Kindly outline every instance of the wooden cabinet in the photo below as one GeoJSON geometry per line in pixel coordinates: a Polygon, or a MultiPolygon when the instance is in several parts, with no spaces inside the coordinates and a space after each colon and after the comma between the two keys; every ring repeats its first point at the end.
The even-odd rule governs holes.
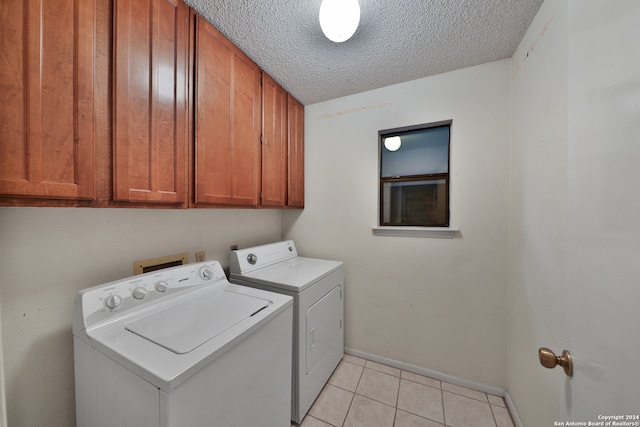
{"type": "Polygon", "coordinates": [[[289,94],[288,96],[288,139],[287,172],[287,206],[291,207],[304,208],[304,106],[289,94]]]}
{"type": "Polygon", "coordinates": [[[205,20],[198,16],[196,24],[196,73],[195,162],[195,205],[257,206],[259,194],[261,107],[260,68],[205,20]]]}
{"type": "Polygon", "coordinates": [[[113,197],[114,201],[160,203],[187,204],[188,162],[188,123],[190,110],[188,103],[189,49],[189,8],[180,0],[115,0],[114,15],[114,81],[113,122],[113,176],[114,186],[113,197]]]}
{"type": "Polygon", "coordinates": [[[304,108],[216,29],[189,9],[181,0],[20,0],[0,12],[0,205],[37,206],[115,206],[204,207],[227,206],[250,207],[304,207],[304,108]]]}
{"type": "Polygon", "coordinates": [[[90,0],[73,2],[66,0],[22,0],[3,4],[0,13],[0,167],[0,195],[8,196],[82,200],[95,198],[94,87],[95,55],[95,2],[90,0]]]}
{"type": "Polygon", "coordinates": [[[262,154],[261,205],[265,207],[284,207],[286,202],[287,150],[287,92],[281,87],[269,76],[262,72],[262,154]]]}
{"type": "Polygon", "coordinates": [[[304,107],[263,71],[262,84],[263,88],[262,127],[262,195],[261,206],[266,207],[293,207],[300,208],[304,207],[304,107]]]}

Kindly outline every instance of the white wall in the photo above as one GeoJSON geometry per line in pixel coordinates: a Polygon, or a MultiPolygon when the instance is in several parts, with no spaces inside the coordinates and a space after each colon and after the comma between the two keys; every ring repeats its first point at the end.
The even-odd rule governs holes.
{"type": "Polygon", "coordinates": [[[506,321],[509,100],[509,60],[504,60],[309,106],[305,110],[306,208],[301,212],[285,212],[283,218],[283,237],[294,239],[303,255],[343,260],[346,264],[345,307],[345,345],[349,348],[451,375],[470,381],[503,388],[506,384],[505,373],[506,321]],[[462,234],[453,239],[372,236],[372,227],[377,223],[378,159],[378,130],[438,121],[453,119],[451,138],[452,223],[462,234]]]}
{"type": "Polygon", "coordinates": [[[133,261],[188,251],[192,263],[196,251],[205,250],[207,259],[217,259],[227,268],[229,245],[251,246],[279,240],[281,235],[281,212],[273,210],[185,210],[50,208],[0,208],[0,271],[2,328],[8,420],[11,426],[75,426],[75,407],[71,321],[74,297],[77,290],[132,275],[133,261]]]}
{"type": "Polygon", "coordinates": [[[564,414],[568,418],[595,419],[603,413],[640,415],[640,356],[639,310],[640,296],[640,103],[640,3],[636,0],[618,0],[612,3],[595,0],[569,0],[569,18],[567,192],[566,270],[564,325],[566,345],[576,357],[576,373],[573,380],[565,384],[564,414]]]}
{"type": "Polygon", "coordinates": [[[545,426],[557,421],[599,421],[598,415],[637,414],[640,403],[637,386],[640,381],[640,342],[637,319],[640,269],[640,204],[637,189],[640,185],[640,140],[640,27],[636,24],[640,13],[640,3],[633,0],[606,2],[595,0],[546,0],[513,57],[513,106],[511,210],[507,382],[509,392],[524,426],[545,426]],[[559,354],[563,349],[571,350],[575,363],[573,378],[566,377],[559,368],[548,372],[537,363],[537,349],[545,345],[559,354]]]}
{"type": "Polygon", "coordinates": [[[547,347],[560,352],[566,345],[555,331],[561,325],[564,294],[561,290],[564,274],[564,235],[566,227],[567,97],[567,6],[565,1],[545,1],[514,55],[512,63],[512,125],[509,262],[509,324],[507,377],[509,393],[525,426],[548,426],[559,420],[560,408],[564,393],[564,379],[560,372],[547,372],[538,364],[537,353],[539,347],[547,347]],[[538,398],[544,391],[545,399],[538,398]]]}

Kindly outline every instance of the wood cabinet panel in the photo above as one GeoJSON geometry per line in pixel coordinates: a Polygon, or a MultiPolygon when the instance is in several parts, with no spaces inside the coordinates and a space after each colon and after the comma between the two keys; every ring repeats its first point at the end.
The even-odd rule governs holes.
{"type": "Polygon", "coordinates": [[[0,10],[0,204],[27,206],[138,206],[186,207],[190,197],[194,206],[303,207],[304,201],[303,107],[264,73],[264,86],[260,85],[261,69],[213,27],[178,0],[25,0],[12,3],[12,7],[0,10]]]}
{"type": "Polygon", "coordinates": [[[115,0],[114,58],[114,98],[113,157],[114,201],[187,204],[188,121],[190,111],[187,100],[189,60],[189,8],[180,0],[115,0]]]}
{"type": "Polygon", "coordinates": [[[237,206],[257,206],[260,165],[260,150],[259,143],[261,124],[261,106],[260,71],[256,64],[229,41],[210,24],[198,16],[197,21],[196,51],[195,196],[194,203],[237,206]]]}
{"type": "Polygon", "coordinates": [[[93,1],[43,0],[13,1],[10,6],[0,8],[0,122],[0,194],[12,196],[78,200],[95,198],[95,150],[94,129],[95,15],[96,5],[93,1]]]}
{"type": "Polygon", "coordinates": [[[284,207],[286,200],[287,136],[287,92],[281,87],[269,76],[262,72],[262,143],[261,147],[262,155],[261,205],[267,207],[284,207]]]}
{"type": "Polygon", "coordinates": [[[287,206],[300,208],[304,208],[304,106],[289,94],[288,96],[288,155],[287,159],[288,163],[287,172],[287,206]]]}

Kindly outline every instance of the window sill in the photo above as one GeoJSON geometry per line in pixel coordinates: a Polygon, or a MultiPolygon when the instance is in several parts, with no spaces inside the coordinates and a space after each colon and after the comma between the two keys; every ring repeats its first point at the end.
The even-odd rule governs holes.
{"type": "Polygon", "coordinates": [[[379,236],[413,237],[432,238],[454,238],[461,231],[457,228],[447,227],[391,227],[393,226],[381,227],[372,227],[373,234],[379,236]]]}

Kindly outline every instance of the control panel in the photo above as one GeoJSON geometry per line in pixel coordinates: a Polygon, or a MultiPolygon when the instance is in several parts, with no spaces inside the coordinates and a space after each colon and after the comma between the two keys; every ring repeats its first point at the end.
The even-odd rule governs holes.
{"type": "Polygon", "coordinates": [[[294,242],[291,240],[279,242],[250,248],[231,251],[230,258],[230,268],[232,273],[247,273],[256,269],[260,268],[298,256],[294,242]]]}
{"type": "Polygon", "coordinates": [[[168,295],[215,284],[222,280],[227,284],[227,278],[219,262],[215,261],[206,261],[201,263],[188,264],[171,268],[150,272],[86,289],[79,292],[76,299],[76,310],[81,309],[83,322],[86,327],[120,314],[126,311],[160,299],[168,295]]]}

